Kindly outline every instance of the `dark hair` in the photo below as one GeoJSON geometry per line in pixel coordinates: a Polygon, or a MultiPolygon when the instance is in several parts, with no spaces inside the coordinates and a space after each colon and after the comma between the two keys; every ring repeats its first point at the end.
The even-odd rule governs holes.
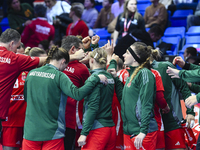
{"type": "Polygon", "coordinates": [[[90,0],[93,5],[93,9],[95,6],[95,0],[90,0]]]}
{"type": "Polygon", "coordinates": [[[79,44],[82,44],[82,42],[78,37],[71,35],[69,36],[67,36],[62,39],[61,47],[65,49],[65,50],[69,52],[69,51],[72,47],[73,45],[75,48],[79,48],[79,44]]]}
{"type": "Polygon", "coordinates": [[[164,33],[161,27],[157,25],[153,26],[152,28],[150,28],[148,32],[150,33],[154,33],[156,37],[157,36],[163,36],[164,34],[164,33]]]}
{"type": "Polygon", "coordinates": [[[117,71],[123,69],[124,63],[122,59],[120,57],[117,64],[117,71]]]}
{"type": "Polygon", "coordinates": [[[71,11],[74,11],[75,15],[80,18],[82,17],[82,15],[84,8],[83,4],[78,2],[74,2],[76,3],[72,3],[71,7],[71,11]]]}
{"type": "Polygon", "coordinates": [[[196,48],[192,47],[187,47],[186,50],[187,53],[190,54],[192,55],[190,56],[197,56],[197,52],[196,48]]]}
{"type": "Polygon", "coordinates": [[[16,48],[18,49],[23,48],[25,51],[25,46],[22,42],[19,47],[16,48]]]}
{"type": "MultiPolygon", "coordinates": [[[[14,0],[7,0],[8,9],[9,8],[10,8],[13,1],[14,0]]],[[[19,2],[21,1],[19,0],[18,0],[19,2]]]]}
{"type": "Polygon", "coordinates": [[[44,40],[39,43],[40,44],[43,46],[44,50],[48,50],[49,48],[49,44],[51,43],[47,40],[44,40]]]}
{"type": "Polygon", "coordinates": [[[32,49],[29,49],[29,55],[33,57],[38,57],[42,54],[46,54],[46,51],[42,49],[37,47],[33,47],[32,49]]]}
{"type": "Polygon", "coordinates": [[[34,11],[38,18],[39,17],[45,17],[47,8],[45,6],[41,4],[37,4],[34,8],[34,11]]]}
{"type": "Polygon", "coordinates": [[[112,4],[114,3],[114,0],[109,0],[109,3],[112,4]]]}
{"type": "Polygon", "coordinates": [[[135,51],[134,51],[137,56],[138,56],[141,61],[142,62],[138,64],[140,65],[136,68],[131,76],[130,83],[133,79],[141,69],[145,67],[149,69],[150,69],[150,60],[152,52],[152,48],[151,46],[147,46],[145,43],[139,42],[135,42],[135,43],[130,46],[130,47],[134,47],[135,51]]]}
{"type": "Polygon", "coordinates": [[[66,49],[55,47],[57,46],[53,46],[49,51],[48,56],[44,64],[44,65],[49,63],[51,59],[52,60],[56,60],[59,61],[59,60],[64,58],[66,61],[66,63],[68,63],[70,58],[69,57],[68,51],[64,50],[66,49]]]}
{"type": "Polygon", "coordinates": [[[18,31],[17,31],[13,29],[9,29],[5,30],[1,35],[0,38],[0,42],[5,43],[10,43],[8,42],[14,41],[15,43],[20,42],[18,41],[22,38],[21,37],[18,31]]]}

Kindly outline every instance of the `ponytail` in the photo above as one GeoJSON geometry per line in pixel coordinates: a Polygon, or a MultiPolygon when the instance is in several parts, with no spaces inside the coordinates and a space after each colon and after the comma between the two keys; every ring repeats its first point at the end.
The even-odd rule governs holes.
{"type": "Polygon", "coordinates": [[[140,70],[146,66],[148,66],[146,65],[150,63],[149,60],[150,62],[150,58],[149,56],[146,60],[146,61],[136,68],[131,76],[129,83],[131,83],[134,78],[140,70]]]}

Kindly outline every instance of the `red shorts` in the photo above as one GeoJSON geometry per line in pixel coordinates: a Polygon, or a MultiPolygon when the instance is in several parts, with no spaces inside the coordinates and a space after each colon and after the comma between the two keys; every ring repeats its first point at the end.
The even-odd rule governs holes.
{"type": "Polygon", "coordinates": [[[64,138],[60,138],[62,139],[58,139],[46,141],[32,141],[24,139],[23,140],[22,149],[25,150],[64,150],[64,138]]]}
{"type": "MultiPolygon", "coordinates": [[[[157,131],[153,131],[155,132],[148,133],[144,139],[142,143],[142,148],[139,149],[141,150],[155,150],[156,148],[156,142],[151,142],[153,141],[157,141],[157,131]]],[[[130,140],[130,135],[128,135],[124,134],[124,149],[128,150],[128,149],[132,150],[136,150],[136,148],[134,144],[135,137],[131,139],[130,140]]]]}
{"type": "Polygon", "coordinates": [[[165,148],[165,136],[164,138],[165,134],[164,136],[164,131],[158,131],[157,134],[157,138],[156,149],[160,149],[165,148]]]}
{"type": "Polygon", "coordinates": [[[177,129],[176,129],[165,133],[165,141],[166,149],[178,149],[182,148],[184,149],[186,148],[185,143],[184,130],[181,128],[177,129]]]}
{"type": "Polygon", "coordinates": [[[3,127],[2,132],[1,143],[3,146],[12,147],[20,147],[22,146],[23,134],[23,127],[3,127]]]}
{"type": "Polygon", "coordinates": [[[95,129],[90,131],[86,139],[86,144],[80,149],[83,150],[115,150],[116,138],[116,131],[115,126],[111,127],[106,127],[95,129]]]}

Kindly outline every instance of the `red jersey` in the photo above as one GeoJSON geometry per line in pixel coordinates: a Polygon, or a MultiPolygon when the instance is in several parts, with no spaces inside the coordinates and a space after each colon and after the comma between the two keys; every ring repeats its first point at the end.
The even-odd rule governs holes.
{"type": "Polygon", "coordinates": [[[53,25],[50,25],[45,18],[41,18],[39,17],[35,20],[33,20],[31,24],[25,27],[25,28],[21,36],[21,40],[25,47],[29,46],[30,47],[38,47],[38,45],[41,41],[45,40],[49,40],[50,41],[54,39],[55,30],[53,25]]]}
{"type": "Polygon", "coordinates": [[[72,35],[76,36],[77,35],[81,35],[83,38],[88,36],[89,35],[88,31],[89,33],[89,30],[87,26],[84,21],[80,20],[76,23],[75,22],[75,26],[74,24],[72,28],[72,24],[74,23],[69,24],[66,31],[66,37],[68,35],[72,35]]]}
{"type": "Polygon", "coordinates": [[[0,46],[0,98],[0,119],[6,119],[7,115],[8,115],[8,111],[10,103],[10,99],[13,87],[16,80],[22,71],[28,71],[32,69],[37,67],[39,63],[39,58],[35,57],[36,58],[32,58],[29,56],[18,54],[13,53],[15,52],[9,51],[4,47],[0,46]]]}
{"type": "MultiPolygon", "coordinates": [[[[158,130],[163,131],[164,131],[164,127],[161,116],[160,109],[158,105],[159,101],[157,98],[156,101],[154,108],[155,118],[157,122],[158,126],[158,130]]],[[[151,69],[151,72],[154,74],[156,83],[156,92],[161,91],[165,92],[164,91],[164,89],[162,79],[160,74],[157,70],[151,69]]],[[[166,104],[167,106],[167,103],[166,104]]]]}
{"type": "Polygon", "coordinates": [[[17,79],[14,85],[10,101],[10,105],[8,115],[8,117],[6,117],[6,121],[4,121],[2,122],[2,126],[7,127],[23,127],[24,125],[25,116],[26,106],[26,102],[24,100],[24,94],[23,96],[24,86],[25,80],[28,73],[29,72],[22,72],[17,79]]]}
{"type": "Polygon", "coordinates": [[[126,82],[126,81],[129,76],[129,71],[128,73],[127,69],[121,69],[123,70],[119,70],[117,73],[117,77],[118,76],[120,81],[123,82],[124,86],[126,82]]]}
{"type": "MultiPolygon", "coordinates": [[[[74,61],[69,62],[68,67],[62,72],[64,73],[68,76],[75,86],[79,87],[83,86],[85,82],[90,75],[90,74],[87,67],[83,64],[76,60],[74,61]]],[[[68,97],[67,100],[66,110],[65,113],[66,127],[73,129],[76,129],[76,123],[78,126],[82,126],[81,122],[82,114],[77,110],[82,109],[83,105],[83,100],[78,102],[70,97],[68,97]],[[79,105],[82,105],[81,107],[77,106],[79,105]]]]}

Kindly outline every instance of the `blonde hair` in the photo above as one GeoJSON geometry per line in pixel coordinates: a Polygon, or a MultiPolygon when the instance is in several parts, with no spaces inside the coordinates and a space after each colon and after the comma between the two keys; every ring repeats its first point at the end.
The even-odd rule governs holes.
{"type": "Polygon", "coordinates": [[[94,49],[90,54],[90,57],[94,58],[96,62],[100,64],[102,66],[106,66],[107,60],[107,54],[103,48],[98,48],[94,49]]]}
{"type": "Polygon", "coordinates": [[[152,48],[151,46],[147,46],[147,45],[141,42],[136,42],[130,46],[135,48],[135,51],[134,51],[138,56],[142,62],[143,63],[139,63],[139,65],[134,71],[130,78],[130,81],[128,82],[132,82],[132,81],[137,74],[141,69],[145,67],[146,68],[150,69],[150,60],[152,52],[152,48]]]}
{"type": "Polygon", "coordinates": [[[161,58],[161,54],[160,50],[156,49],[152,49],[152,52],[151,59],[149,60],[153,61],[154,59],[157,60],[161,58]]]}
{"type": "Polygon", "coordinates": [[[28,55],[29,55],[29,53],[31,49],[31,47],[26,47],[25,50],[25,54],[28,55]]]}
{"type": "Polygon", "coordinates": [[[36,56],[37,57],[41,54],[46,54],[46,51],[42,49],[37,47],[33,47],[33,48],[29,50],[29,55],[32,56],[36,56]]]}
{"type": "MultiPolygon", "coordinates": [[[[128,14],[129,10],[127,8],[128,4],[130,0],[125,0],[124,6],[124,10],[120,18],[121,20],[122,17],[127,18],[128,18],[128,14]]],[[[142,16],[138,13],[137,8],[134,14],[134,19],[138,20],[140,16],[141,18],[142,16]]],[[[137,0],[136,0],[136,4],[137,4],[137,0]]]]}

